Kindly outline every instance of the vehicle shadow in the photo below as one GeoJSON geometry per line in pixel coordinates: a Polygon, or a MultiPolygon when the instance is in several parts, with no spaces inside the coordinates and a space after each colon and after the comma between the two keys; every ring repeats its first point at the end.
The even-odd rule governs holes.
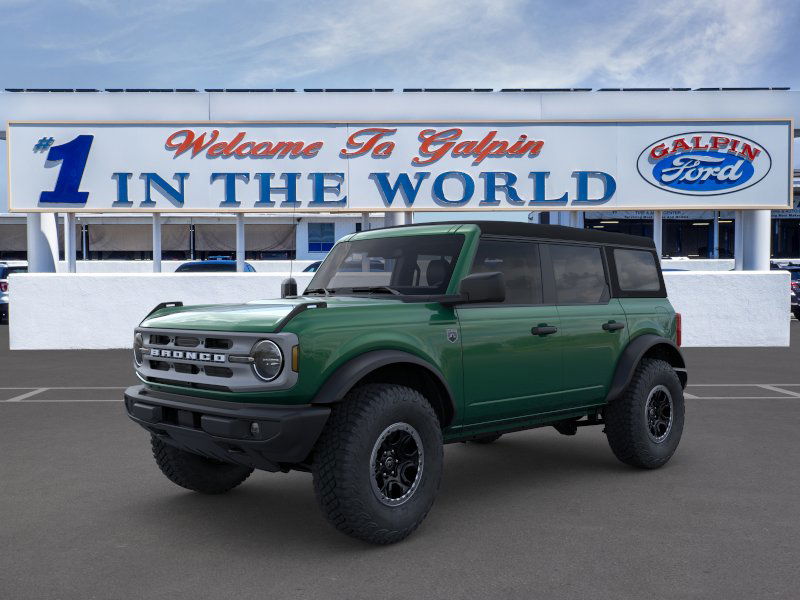
{"type": "MultiPolygon", "coordinates": [[[[362,552],[367,548],[381,549],[341,535],[327,524],[318,507],[313,492],[311,475],[306,473],[270,474],[257,472],[240,487],[222,496],[206,496],[170,487],[166,481],[144,499],[140,498],[124,509],[136,513],[144,526],[158,528],[169,539],[208,544],[210,540],[221,547],[235,546],[240,550],[252,545],[252,551],[278,548],[323,554],[327,552],[362,552]]],[[[537,495],[566,484],[579,488],[587,477],[594,479],[602,472],[624,473],[628,468],[618,463],[602,437],[595,436],[591,439],[570,438],[526,432],[505,437],[491,445],[459,444],[446,446],[444,474],[434,512],[440,527],[450,527],[449,521],[464,522],[459,515],[464,509],[471,514],[495,508],[502,502],[514,502],[515,497],[524,497],[525,502],[535,502],[537,495]]]]}

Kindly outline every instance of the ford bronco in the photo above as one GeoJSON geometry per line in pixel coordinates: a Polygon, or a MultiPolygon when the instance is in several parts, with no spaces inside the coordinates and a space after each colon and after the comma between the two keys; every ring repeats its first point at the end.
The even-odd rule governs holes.
{"type": "Polygon", "coordinates": [[[458,222],[414,225],[359,232],[342,238],[332,249],[303,294],[236,305],[181,306],[180,302],[160,304],[135,330],[133,355],[140,384],[125,391],[127,414],[150,433],[154,458],[165,476],[181,487],[208,494],[227,492],[247,479],[253,470],[312,472],[315,494],[327,519],[342,532],[373,543],[399,542],[417,528],[431,508],[441,479],[444,444],[456,442],[490,443],[510,432],[546,426],[571,436],[582,426],[602,426],[615,457],[632,466],[650,469],[664,465],[677,449],[684,423],[685,364],[680,351],[681,321],[669,303],[653,240],[634,236],[555,226],[498,222],[458,222]]]}

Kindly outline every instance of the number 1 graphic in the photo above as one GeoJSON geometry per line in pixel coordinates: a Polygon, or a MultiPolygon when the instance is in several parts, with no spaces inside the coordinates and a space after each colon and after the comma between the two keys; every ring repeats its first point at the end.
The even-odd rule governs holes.
{"type": "Polygon", "coordinates": [[[56,183],[53,191],[41,191],[39,203],[86,204],[88,197],[88,192],[80,192],[79,188],[93,140],[93,135],[80,135],[69,142],[50,148],[47,157],[47,161],[62,161],[56,183]]]}

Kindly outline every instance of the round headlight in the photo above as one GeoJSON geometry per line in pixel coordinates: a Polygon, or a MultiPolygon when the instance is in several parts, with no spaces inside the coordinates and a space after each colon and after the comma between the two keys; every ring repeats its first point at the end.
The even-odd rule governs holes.
{"type": "Polygon", "coordinates": [[[133,349],[134,356],[134,360],[137,366],[141,366],[143,358],[142,352],[143,344],[143,337],[141,333],[136,333],[134,338],[133,349]]]}
{"type": "Polygon", "coordinates": [[[280,373],[283,366],[283,356],[281,350],[274,342],[267,340],[262,340],[253,347],[251,354],[254,360],[253,367],[255,374],[261,379],[265,381],[273,381],[280,373]]]}

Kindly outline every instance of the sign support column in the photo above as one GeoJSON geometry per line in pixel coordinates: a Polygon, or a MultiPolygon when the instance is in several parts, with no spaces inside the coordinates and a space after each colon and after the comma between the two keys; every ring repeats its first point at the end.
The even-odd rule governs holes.
{"type": "Polygon", "coordinates": [[[153,272],[160,273],[162,270],[161,260],[162,256],[161,237],[161,213],[153,213],[152,221],[153,253],[153,272]]]}
{"type": "Polygon", "coordinates": [[[743,270],[743,260],[744,228],[744,219],[742,210],[736,210],[734,214],[734,270],[743,270]]]}
{"type": "Polygon", "coordinates": [[[30,273],[55,273],[58,255],[58,244],[56,214],[52,213],[28,213],[26,221],[27,235],[27,257],[30,273]]]}
{"type": "Polygon", "coordinates": [[[744,227],[745,231],[743,265],[744,270],[770,270],[770,254],[771,210],[749,210],[744,212],[744,227]]]}
{"type": "Polygon", "coordinates": [[[245,232],[244,213],[236,213],[236,272],[244,272],[245,258],[245,232]]]}
{"type": "Polygon", "coordinates": [[[653,240],[660,260],[663,255],[663,211],[655,210],[653,213],[653,240]]]}
{"type": "Polygon", "coordinates": [[[64,253],[67,270],[68,273],[76,273],[76,249],[75,226],[75,217],[74,213],[68,212],[64,214],[63,226],[64,230],[64,253]]]}

